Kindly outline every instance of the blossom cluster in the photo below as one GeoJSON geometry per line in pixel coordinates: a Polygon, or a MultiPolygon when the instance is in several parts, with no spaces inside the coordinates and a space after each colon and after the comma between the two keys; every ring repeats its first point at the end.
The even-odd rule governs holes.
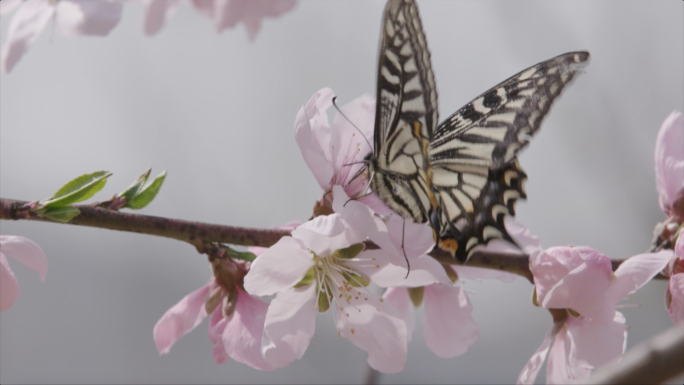
{"type": "MultiPolygon", "coordinates": [[[[394,373],[403,370],[415,324],[414,308],[424,304],[423,337],[426,344],[438,357],[449,358],[466,353],[479,337],[479,327],[472,317],[472,305],[467,294],[459,285],[463,279],[498,279],[508,283],[516,276],[501,271],[455,265],[443,265],[428,254],[434,247],[433,233],[427,225],[413,223],[394,214],[367,188],[368,181],[361,161],[371,150],[375,103],[371,96],[364,95],[343,106],[330,125],[327,113],[335,98],[331,89],[321,89],[301,108],[295,121],[295,138],[305,161],[321,187],[323,197],[315,203],[313,219],[300,225],[288,225],[292,233],[269,248],[250,248],[257,257],[246,269],[242,287],[237,288],[230,311],[214,309],[209,327],[216,363],[224,362],[229,357],[261,370],[281,368],[302,357],[315,333],[315,314],[330,312],[339,334],[367,353],[369,366],[381,372],[394,373]],[[365,248],[368,240],[378,248],[365,248]]],[[[675,255],[669,250],[641,254],[627,259],[614,273],[608,256],[587,247],[554,247],[544,250],[537,239],[521,224],[507,216],[506,227],[516,245],[496,239],[480,249],[530,256],[530,268],[534,277],[534,304],[551,312],[555,323],[520,374],[518,383],[533,383],[547,355],[547,383],[564,383],[586,379],[592,370],[619,360],[624,352],[627,334],[624,315],[615,309],[622,300],[668,267],[672,275],[667,294],[667,304],[674,323],[682,321],[683,242],[678,240],[675,255]]],[[[209,294],[217,284],[213,282],[185,298],[165,314],[155,328],[155,337],[160,353],[166,353],[173,342],[196,326],[209,312],[202,305],[213,303],[209,294]]],[[[665,172],[657,181],[664,208],[673,206],[670,196],[680,190],[664,188],[660,180],[672,183],[673,177],[665,172]]],[[[675,170],[684,151],[666,149],[659,162],[675,170]]],[[[661,132],[671,129],[672,124],[665,124],[661,132]]],[[[658,143],[670,144],[669,137],[658,143]]],[[[673,131],[684,132],[684,126],[673,131]]]]}
{"type": "MultiPolygon", "coordinates": [[[[54,24],[54,30],[61,35],[69,37],[84,36],[107,36],[120,22],[124,4],[128,2],[124,0],[3,0],[0,4],[0,17],[16,11],[8,26],[7,38],[0,53],[0,63],[3,74],[11,71],[23,55],[36,41],[51,20],[54,24]]],[[[218,32],[234,27],[240,22],[244,23],[250,40],[254,39],[260,28],[262,20],[267,17],[276,17],[289,11],[295,6],[297,0],[143,0],[145,33],[150,36],[158,33],[180,4],[184,2],[189,4],[213,22],[218,32]]]]}

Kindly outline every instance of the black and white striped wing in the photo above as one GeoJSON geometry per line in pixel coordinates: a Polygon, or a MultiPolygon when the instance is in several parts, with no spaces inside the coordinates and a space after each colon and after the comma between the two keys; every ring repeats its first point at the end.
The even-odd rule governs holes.
{"type": "Polygon", "coordinates": [[[431,193],[426,172],[428,167],[427,148],[438,120],[436,87],[426,40],[422,27],[417,7],[413,0],[390,0],[386,6],[381,34],[378,70],[377,99],[374,144],[374,153],[370,160],[369,168],[373,175],[371,185],[376,194],[397,213],[416,222],[426,222],[431,206],[431,193]]]}
{"type": "Polygon", "coordinates": [[[479,96],[442,122],[436,130],[429,146],[429,157],[431,162],[433,191],[441,209],[440,246],[463,259],[476,245],[485,243],[494,238],[510,239],[503,225],[503,216],[514,215],[514,204],[517,199],[526,197],[522,186],[526,175],[517,163],[516,153],[529,143],[532,135],[540,128],[541,122],[555,100],[578,72],[588,64],[589,52],[570,52],[535,65],[513,76],[479,96]]]}

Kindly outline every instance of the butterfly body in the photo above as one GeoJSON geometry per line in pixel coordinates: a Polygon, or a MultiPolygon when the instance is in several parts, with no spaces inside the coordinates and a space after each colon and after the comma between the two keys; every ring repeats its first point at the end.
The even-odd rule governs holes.
{"type": "Polygon", "coordinates": [[[427,43],[414,0],[390,0],[385,10],[380,44],[374,146],[374,151],[366,159],[372,189],[389,207],[403,217],[418,223],[430,222],[437,245],[463,262],[476,246],[498,238],[512,241],[504,226],[504,216],[515,214],[514,205],[517,200],[526,197],[524,186],[526,175],[518,163],[516,154],[528,144],[555,99],[573,78],[588,62],[589,52],[573,52],[561,55],[526,69],[486,91],[438,125],[437,94],[427,43]]]}

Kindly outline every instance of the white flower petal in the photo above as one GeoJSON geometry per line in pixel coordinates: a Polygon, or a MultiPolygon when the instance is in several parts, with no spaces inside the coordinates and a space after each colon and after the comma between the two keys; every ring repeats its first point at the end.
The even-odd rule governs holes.
{"type": "Polygon", "coordinates": [[[348,302],[343,299],[334,303],[337,307],[335,316],[337,328],[341,335],[348,339],[358,347],[368,352],[368,364],[376,370],[386,373],[396,373],[403,370],[407,355],[407,329],[400,313],[388,303],[369,293],[362,293],[358,291],[358,295],[352,296],[348,302]]]}
{"type": "Polygon", "coordinates": [[[274,245],[258,257],[251,265],[250,270],[244,279],[244,286],[247,292],[253,295],[260,296],[266,296],[281,292],[292,287],[302,279],[310,268],[314,265],[313,256],[309,251],[305,249],[301,243],[292,237],[283,237],[274,245]]]}
{"type": "Polygon", "coordinates": [[[381,297],[390,304],[399,312],[400,316],[405,322],[407,329],[407,342],[410,343],[415,326],[415,322],[414,307],[409,295],[408,289],[399,287],[389,287],[381,297]]]}
{"type": "Polygon", "coordinates": [[[354,244],[363,242],[366,238],[359,233],[349,228],[338,213],[325,216],[319,216],[303,224],[292,232],[293,237],[302,241],[307,248],[322,257],[326,257],[336,250],[342,249],[354,244]]]}
{"type": "Polygon", "coordinates": [[[266,362],[276,368],[281,368],[286,366],[291,362],[302,357],[308,346],[315,331],[316,301],[316,285],[309,285],[304,287],[290,289],[279,293],[269,306],[266,316],[261,346],[261,353],[266,362]]]}
{"type": "Polygon", "coordinates": [[[556,337],[552,348],[549,354],[549,359],[547,363],[546,384],[567,384],[577,382],[582,382],[588,378],[591,373],[590,369],[570,365],[568,359],[569,343],[567,339],[567,328],[563,327],[556,337]]]}
{"type": "Polygon", "coordinates": [[[607,296],[611,300],[616,304],[651,280],[653,277],[666,268],[673,254],[672,250],[664,250],[657,253],[647,253],[634,256],[627,259],[616,269],[609,285],[607,296]]]}
{"type": "Polygon", "coordinates": [[[120,22],[123,7],[123,3],[104,0],[61,0],[56,4],[55,25],[56,30],[65,36],[78,36],[82,35],[99,36],[106,36],[120,22]]]}
{"type": "Polygon", "coordinates": [[[567,326],[569,340],[571,344],[568,361],[571,366],[590,368],[599,368],[609,364],[614,363],[620,360],[624,351],[626,336],[625,319],[621,312],[615,312],[614,318],[610,319],[599,318],[593,319],[589,319],[585,317],[573,318],[569,318],[567,326]]]}
{"type": "Polygon", "coordinates": [[[329,157],[326,157],[325,150],[327,146],[320,142],[319,136],[326,134],[329,135],[327,121],[327,116],[324,111],[330,105],[332,97],[332,90],[325,88],[317,92],[309,101],[306,106],[301,108],[295,120],[295,139],[299,147],[305,162],[314,175],[320,186],[324,191],[330,188],[332,179],[334,174],[334,169],[329,157]],[[321,105],[324,101],[325,105],[321,105]]]}
{"type": "Polygon", "coordinates": [[[523,385],[534,384],[536,378],[545,360],[553,339],[552,334],[552,329],[546,335],[542,343],[529,360],[520,373],[517,380],[517,384],[523,385]]]}
{"type": "Polygon", "coordinates": [[[10,72],[26,51],[34,44],[38,37],[54,14],[56,8],[45,0],[28,0],[13,16],[8,27],[6,40],[3,45],[1,52],[2,72],[6,73],[10,72]]]}
{"type": "Polygon", "coordinates": [[[471,316],[472,306],[466,294],[461,288],[447,285],[432,285],[425,288],[425,310],[423,326],[423,335],[426,345],[440,358],[450,358],[464,354],[479,338],[480,329],[471,316]]]}
{"type": "Polygon", "coordinates": [[[684,187],[684,118],[680,111],[673,111],[664,121],[659,131],[656,142],[655,157],[656,187],[659,194],[659,202],[662,210],[667,214],[672,206],[677,195],[684,187]]]}

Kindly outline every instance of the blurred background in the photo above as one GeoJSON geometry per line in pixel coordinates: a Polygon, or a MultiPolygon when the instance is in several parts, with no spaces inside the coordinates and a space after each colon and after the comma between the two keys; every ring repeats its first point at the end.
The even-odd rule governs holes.
{"type": "MultiPolygon", "coordinates": [[[[126,2],[120,25],[106,38],[64,38],[48,28],[11,73],[0,76],[0,197],[27,200],[47,198],[72,177],[99,170],[114,172],[98,199],[120,192],[150,165],[155,175],[167,168],[168,176],[159,196],[140,213],[220,224],[267,228],[295,219],[306,220],[321,192],[294,142],[293,123],[298,110],[321,87],[332,87],[342,105],[364,93],[375,93],[377,48],[383,1],[302,1],[282,17],[265,20],[254,42],[249,41],[243,24],[217,35],[210,21],[188,6],[182,6],[159,34],[151,38],[142,34],[143,12],[139,2],[126,2]]],[[[654,225],[664,219],[657,202],[653,157],[656,134],[665,117],[684,106],[684,4],[680,1],[418,1],[436,75],[441,117],[446,117],[485,90],[526,67],[570,50],[590,50],[592,63],[555,104],[529,148],[520,157],[528,176],[528,201],[518,204],[518,219],[539,236],[544,247],[573,244],[591,246],[614,258],[628,257],[648,250],[654,225]]],[[[0,315],[0,383],[362,383],[366,375],[366,353],[337,336],[330,313],[318,315],[317,333],[303,358],[276,372],[261,372],[233,361],[223,365],[214,365],[206,321],[179,341],[165,357],[157,355],[151,329],[169,307],[210,280],[209,264],[191,246],[169,239],[59,224],[1,221],[1,234],[29,237],[44,249],[50,264],[46,281],[16,261],[9,262],[20,283],[20,295],[14,306],[0,315]]],[[[531,305],[532,284],[521,278],[508,285],[497,281],[465,282],[482,335],[464,356],[446,360],[436,357],[422,341],[421,310],[403,373],[380,376],[381,383],[512,383],[552,325],[549,313],[531,305]]],[[[622,310],[629,326],[628,348],[672,326],[663,302],[665,281],[649,282],[622,310]]],[[[5,42],[10,15],[1,19],[0,42],[5,42]]],[[[543,370],[536,381],[544,383],[543,370]]]]}

